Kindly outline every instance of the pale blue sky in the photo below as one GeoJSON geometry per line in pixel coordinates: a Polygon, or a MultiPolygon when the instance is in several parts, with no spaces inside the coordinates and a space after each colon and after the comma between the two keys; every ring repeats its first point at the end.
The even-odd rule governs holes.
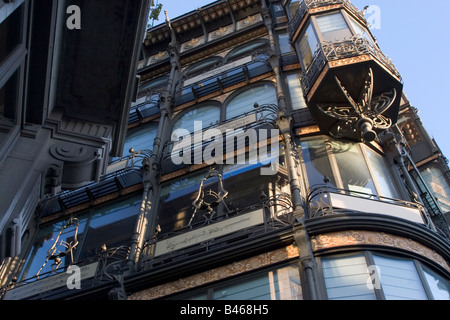
{"type": "MultiPolygon", "coordinates": [[[[445,155],[450,158],[450,94],[450,81],[449,77],[450,71],[446,53],[450,51],[450,28],[445,22],[449,20],[450,6],[450,1],[446,0],[352,0],[353,4],[361,10],[367,5],[375,5],[380,8],[381,18],[380,29],[373,29],[372,31],[384,53],[390,57],[403,77],[405,92],[413,106],[420,110],[419,114],[430,136],[434,137],[445,155]]],[[[172,0],[157,0],[163,4],[163,10],[167,10],[170,18],[172,19],[210,3],[215,2],[210,0],[190,0],[186,1],[172,0]]],[[[163,13],[160,21],[164,20],[163,13]]]]}

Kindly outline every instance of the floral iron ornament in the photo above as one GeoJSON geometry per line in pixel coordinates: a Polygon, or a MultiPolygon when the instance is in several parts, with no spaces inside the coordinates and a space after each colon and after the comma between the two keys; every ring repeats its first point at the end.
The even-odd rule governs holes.
{"type": "Polygon", "coordinates": [[[389,129],[392,125],[392,120],[383,115],[393,104],[397,96],[397,92],[395,88],[389,91],[375,97],[373,95],[373,70],[369,69],[363,88],[357,101],[354,100],[337,76],[334,76],[338,86],[348,101],[348,105],[338,105],[331,103],[322,103],[318,104],[318,109],[325,114],[340,121],[334,126],[330,133],[337,138],[356,136],[363,141],[368,142],[374,141],[377,137],[375,130],[384,130],[389,129]]]}
{"type": "Polygon", "coordinates": [[[190,226],[195,217],[198,210],[206,210],[206,214],[211,218],[215,213],[214,208],[218,206],[222,202],[225,206],[225,208],[229,211],[227,206],[224,200],[228,195],[228,191],[225,190],[223,186],[223,179],[221,174],[214,169],[211,169],[206,177],[203,178],[200,184],[198,192],[196,197],[192,204],[194,209],[194,211],[188,224],[190,226]],[[203,186],[206,180],[218,178],[219,182],[219,190],[220,191],[216,192],[210,189],[205,193],[203,189],[203,186]]]}

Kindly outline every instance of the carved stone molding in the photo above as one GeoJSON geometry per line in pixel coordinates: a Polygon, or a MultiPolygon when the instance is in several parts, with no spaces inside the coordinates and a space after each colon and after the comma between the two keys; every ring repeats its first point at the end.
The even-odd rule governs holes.
{"type": "Polygon", "coordinates": [[[68,188],[77,188],[96,179],[99,173],[99,166],[98,161],[100,160],[100,156],[98,152],[98,149],[84,145],[65,142],[60,142],[52,145],[49,150],[50,155],[55,159],[63,162],[64,166],[62,178],[62,186],[68,188]]]}
{"type": "Polygon", "coordinates": [[[277,263],[289,260],[294,258],[298,258],[299,254],[297,247],[293,245],[253,257],[228,264],[224,266],[187,277],[168,283],[163,284],[158,286],[135,293],[128,298],[128,300],[150,300],[159,298],[217,281],[241,274],[277,263]]]}
{"type": "Polygon", "coordinates": [[[402,249],[419,255],[427,258],[438,264],[445,269],[450,272],[450,266],[442,256],[431,249],[413,240],[406,238],[381,232],[352,230],[350,231],[342,231],[316,235],[311,238],[313,252],[316,252],[320,250],[359,245],[374,245],[402,249]]]}

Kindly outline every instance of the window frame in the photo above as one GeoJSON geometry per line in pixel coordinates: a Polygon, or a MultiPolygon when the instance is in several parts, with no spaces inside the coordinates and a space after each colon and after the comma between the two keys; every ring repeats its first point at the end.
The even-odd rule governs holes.
{"type": "Polygon", "coordinates": [[[299,274],[298,278],[300,282],[299,285],[302,291],[302,297],[304,300],[304,288],[302,284],[304,283],[302,278],[301,271],[296,260],[291,259],[286,261],[279,263],[274,264],[270,266],[258,269],[253,269],[248,273],[235,276],[225,279],[216,283],[192,289],[186,292],[173,294],[173,295],[164,299],[171,300],[188,300],[192,297],[201,296],[205,298],[204,300],[210,300],[215,301],[214,296],[215,291],[221,288],[228,286],[245,282],[257,277],[266,274],[268,278],[268,273],[276,271],[290,267],[295,267],[299,274]]]}
{"type": "MultiPolygon", "coordinates": [[[[367,149],[372,152],[376,153],[377,156],[381,156],[386,168],[389,173],[391,181],[395,182],[393,186],[396,193],[399,198],[403,197],[401,193],[395,179],[393,179],[393,173],[387,164],[384,156],[378,151],[366,144],[332,138],[332,137],[321,135],[303,138],[298,138],[299,147],[302,151],[301,143],[304,142],[318,140],[322,140],[325,146],[326,154],[328,160],[330,164],[330,169],[333,174],[333,178],[336,184],[336,188],[343,190],[347,190],[344,185],[341,172],[335,155],[332,149],[331,144],[332,141],[353,143],[352,144],[356,147],[363,159],[375,189],[376,196],[381,199],[391,199],[390,197],[384,196],[376,175],[375,175],[373,166],[367,156],[367,149]]],[[[305,177],[306,177],[305,182],[307,190],[315,186],[310,184],[310,183],[306,166],[305,161],[302,161],[302,171],[305,177]]],[[[303,160],[303,153],[302,158],[303,160]]]]}
{"type": "MultiPolygon", "coordinates": [[[[423,289],[426,295],[428,300],[436,300],[426,278],[424,269],[426,269],[450,283],[450,279],[446,279],[442,274],[442,272],[439,272],[427,262],[420,259],[414,255],[402,255],[389,252],[370,250],[360,250],[357,249],[353,251],[327,254],[325,253],[316,257],[319,274],[320,290],[323,297],[328,300],[328,294],[323,271],[323,265],[322,263],[323,259],[339,259],[354,256],[363,255],[365,259],[367,266],[377,266],[374,260],[374,256],[377,256],[393,260],[400,260],[413,262],[416,271],[423,289]]],[[[377,289],[376,285],[373,290],[377,300],[387,300],[383,287],[383,283],[375,272],[369,277],[376,276],[375,281],[381,285],[377,289]]]]}
{"type": "Polygon", "coordinates": [[[17,73],[17,87],[14,124],[2,140],[0,140],[0,162],[5,155],[7,155],[7,151],[14,142],[16,138],[20,133],[21,125],[24,117],[23,112],[23,105],[25,100],[26,74],[26,65],[29,57],[28,53],[26,40],[27,38],[28,21],[27,17],[30,3],[23,1],[17,4],[17,7],[0,23],[3,23],[14,14],[21,10],[20,33],[20,38],[19,42],[3,61],[0,61],[0,88],[7,84],[10,79],[17,73]]]}
{"type": "MultiPolygon", "coordinates": [[[[134,216],[135,216],[135,224],[139,215],[139,208],[141,207],[142,197],[141,192],[134,193],[109,201],[102,203],[90,208],[78,211],[72,214],[73,218],[82,218],[84,219],[79,221],[82,232],[78,231],[78,240],[79,242],[73,254],[74,264],[81,264],[93,257],[91,256],[80,258],[87,253],[85,246],[86,241],[89,237],[89,229],[91,225],[92,219],[97,212],[101,212],[106,207],[123,204],[124,202],[129,201],[137,204],[137,210],[135,214],[131,215],[127,218],[120,219],[110,224],[110,225],[119,223],[134,216]]],[[[40,236],[40,230],[54,226],[53,237],[60,232],[55,226],[59,224],[62,226],[71,219],[71,217],[65,216],[65,217],[53,220],[40,225],[38,227],[34,235],[30,240],[25,251],[24,249],[21,257],[25,260],[24,261],[18,276],[19,281],[33,282],[39,280],[36,276],[36,274],[29,275],[28,273],[24,279],[25,266],[32,265],[36,257],[37,251],[32,255],[32,251],[36,244],[36,243],[40,236]]],[[[62,272],[67,265],[64,262],[59,269],[55,270],[55,274],[62,272]]],[[[39,277],[45,278],[51,274],[47,274],[52,271],[45,271],[44,273],[40,273],[39,277]]],[[[49,245],[53,244],[51,238],[44,242],[45,244],[48,240],[49,245]]],[[[129,242],[131,245],[131,235],[130,233],[129,242]]],[[[118,213],[120,210],[116,211],[111,213],[118,213]]],[[[47,265],[52,264],[48,260],[47,265]]],[[[44,248],[43,244],[40,248],[44,248]]],[[[43,260],[41,264],[45,264],[43,260]]],[[[101,245],[99,242],[99,249],[101,245]]]]}
{"type": "MultiPolygon", "coordinates": [[[[235,99],[243,94],[247,91],[261,87],[265,88],[267,86],[271,86],[274,92],[274,96],[275,98],[274,102],[278,105],[276,89],[276,85],[274,82],[265,80],[266,81],[259,81],[252,84],[239,89],[235,91],[224,101],[223,106],[223,117],[224,121],[229,121],[240,117],[244,115],[253,111],[255,109],[251,109],[243,113],[241,113],[237,116],[235,115],[230,117],[226,114],[230,105],[235,99]]],[[[258,103],[261,107],[265,103],[260,103],[256,100],[248,104],[253,107],[254,103],[258,103]]]]}
{"type": "Polygon", "coordinates": [[[318,31],[319,30],[317,24],[313,18],[306,24],[306,25],[295,44],[295,45],[298,49],[299,54],[301,55],[300,60],[301,65],[302,67],[303,73],[306,73],[313,64],[316,54],[318,48],[321,47],[321,43],[323,40],[320,35],[318,31]],[[302,51],[302,47],[301,44],[303,39],[307,32],[309,27],[311,27],[312,32],[314,33],[315,39],[317,43],[315,48],[311,48],[311,45],[308,39],[306,40],[308,44],[308,46],[311,52],[311,58],[309,62],[308,60],[308,65],[305,64],[305,57],[302,51]]]}

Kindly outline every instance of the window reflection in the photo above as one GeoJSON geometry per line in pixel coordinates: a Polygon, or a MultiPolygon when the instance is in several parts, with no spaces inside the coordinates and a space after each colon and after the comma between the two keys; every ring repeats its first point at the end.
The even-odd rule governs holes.
{"type": "Polygon", "coordinates": [[[319,43],[313,27],[310,22],[305,31],[302,35],[300,39],[300,53],[303,63],[304,71],[308,70],[315,56],[315,53],[318,47],[319,43]]]}
{"type": "Polygon", "coordinates": [[[382,156],[378,154],[365,145],[348,141],[340,141],[329,138],[318,137],[301,140],[300,142],[303,158],[310,188],[318,185],[322,185],[326,184],[340,189],[344,189],[352,195],[359,196],[370,197],[375,196],[398,199],[399,195],[392,183],[392,178],[389,170],[382,156]]]}
{"type": "Polygon", "coordinates": [[[303,158],[306,170],[308,176],[309,186],[312,187],[318,185],[324,184],[326,179],[332,186],[337,187],[333,172],[331,166],[328,156],[328,152],[325,144],[322,138],[316,139],[301,141],[301,146],[303,158]]]}
{"type": "Polygon", "coordinates": [[[135,129],[131,129],[128,133],[125,142],[123,150],[123,156],[129,155],[129,151],[132,147],[134,151],[149,150],[153,149],[154,140],[156,137],[158,129],[158,123],[150,123],[148,124],[142,125],[135,129]]]}
{"type": "Polygon", "coordinates": [[[273,84],[266,84],[257,86],[249,88],[237,95],[228,102],[226,108],[226,119],[230,119],[236,117],[241,116],[245,113],[255,111],[254,106],[256,102],[261,106],[267,104],[277,104],[276,90],[273,84]]]}
{"type": "Polygon", "coordinates": [[[350,38],[352,35],[342,14],[340,13],[333,13],[335,14],[330,14],[317,17],[316,20],[323,39],[326,41],[331,41],[342,40],[345,38],[350,38]]]}
{"type": "Polygon", "coordinates": [[[257,272],[250,276],[242,276],[235,280],[222,284],[216,285],[204,290],[195,293],[182,296],[180,298],[186,300],[242,300],[302,300],[303,296],[299,270],[297,264],[292,264],[273,268],[270,270],[257,272]]]}
{"type": "Polygon", "coordinates": [[[379,189],[380,195],[384,197],[398,199],[399,195],[392,183],[391,175],[384,160],[382,156],[378,154],[374,151],[368,148],[364,148],[366,153],[374,175],[374,178],[377,183],[379,189]]]}
{"type": "Polygon", "coordinates": [[[289,90],[291,101],[292,108],[293,110],[302,109],[306,109],[307,107],[303,94],[303,92],[298,74],[290,74],[286,76],[286,80],[289,90]]]}
{"type": "Polygon", "coordinates": [[[441,276],[418,261],[406,258],[377,254],[370,252],[336,256],[321,258],[321,262],[328,300],[372,300],[376,299],[397,300],[450,300],[450,281],[441,276]]]}
{"type": "Polygon", "coordinates": [[[16,122],[16,113],[19,94],[18,90],[20,69],[15,72],[2,88],[0,88],[0,144],[14,126],[16,122]]]}
{"type": "Polygon", "coordinates": [[[437,201],[439,206],[443,212],[450,212],[450,187],[439,166],[435,163],[431,163],[419,168],[421,174],[437,201]]]}
{"type": "MultiPolygon", "coordinates": [[[[65,250],[64,244],[73,242],[76,232],[77,236],[78,244],[72,252],[73,262],[78,264],[89,258],[92,258],[101,253],[101,248],[104,244],[107,249],[116,248],[129,245],[134,228],[141,203],[142,196],[140,194],[93,209],[79,214],[76,218],[79,224],[78,229],[72,226],[64,229],[63,227],[67,225],[68,220],[58,221],[46,226],[41,227],[37,234],[25,263],[20,279],[23,280],[34,277],[37,274],[43,275],[52,271],[53,267],[52,265],[53,261],[47,261],[47,254],[50,248],[54,245],[56,240],[59,252],[65,250]],[[58,236],[63,228],[64,230],[58,240],[58,236]]],[[[71,259],[69,256],[61,257],[62,262],[60,269],[71,264],[71,259]]]]}
{"type": "Polygon", "coordinates": [[[427,267],[423,267],[425,277],[430,288],[432,295],[435,300],[450,300],[450,282],[427,267]]]}
{"type": "Polygon", "coordinates": [[[176,121],[173,127],[172,134],[172,141],[177,141],[180,137],[179,133],[176,133],[178,129],[186,130],[192,134],[197,129],[195,126],[195,122],[201,122],[201,126],[198,127],[199,130],[205,129],[210,126],[214,125],[220,122],[220,107],[216,106],[201,106],[193,109],[190,109],[184,112],[182,116],[176,121]]]}
{"type": "Polygon", "coordinates": [[[302,300],[302,293],[298,268],[294,266],[289,266],[271,271],[223,286],[214,289],[213,300],[302,300]]]}
{"type": "Polygon", "coordinates": [[[336,160],[343,188],[347,190],[369,194],[376,194],[377,192],[371,176],[364,158],[358,145],[349,142],[331,141],[330,144],[332,148],[332,152],[336,160]]]}
{"type": "MultiPolygon", "coordinates": [[[[238,214],[251,211],[260,204],[262,195],[271,196],[282,192],[287,193],[289,189],[287,182],[279,180],[277,175],[271,176],[261,175],[261,168],[267,162],[272,161],[279,155],[271,149],[271,154],[263,163],[258,159],[252,159],[251,155],[245,154],[246,163],[225,164],[216,169],[223,177],[223,187],[228,193],[227,197],[213,209],[212,217],[207,210],[199,210],[194,217],[190,226],[195,227],[203,225],[209,218],[220,218],[228,214],[238,214]]],[[[160,236],[187,228],[194,213],[193,203],[199,193],[200,185],[203,179],[208,176],[209,168],[196,173],[163,184],[161,188],[159,210],[159,224],[161,228],[160,236]]],[[[208,192],[221,193],[218,176],[214,176],[205,180],[201,190],[204,196],[205,202],[212,203],[216,198],[208,192]]]]}
{"type": "Polygon", "coordinates": [[[21,25],[22,21],[22,11],[23,5],[17,9],[4,21],[0,25],[0,64],[6,59],[21,42],[21,35],[22,29],[21,25]]]}

